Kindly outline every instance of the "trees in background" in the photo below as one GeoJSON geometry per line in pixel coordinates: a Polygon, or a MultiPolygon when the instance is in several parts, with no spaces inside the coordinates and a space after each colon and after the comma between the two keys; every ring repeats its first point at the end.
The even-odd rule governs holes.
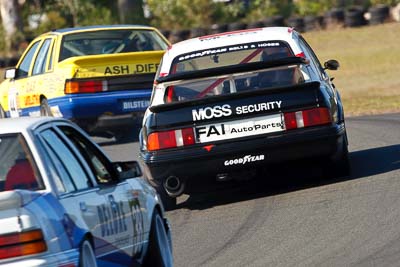
{"type": "Polygon", "coordinates": [[[333,7],[344,7],[357,4],[367,6],[380,3],[393,5],[399,3],[400,0],[322,0],[318,1],[312,0],[232,0],[228,2],[211,0],[80,0],[0,0],[0,13],[3,27],[0,31],[0,51],[8,51],[17,49],[22,40],[32,38],[41,33],[57,28],[102,24],[149,24],[162,29],[174,30],[194,28],[209,28],[214,24],[237,22],[251,23],[275,15],[282,15],[287,18],[294,14],[305,15],[320,15],[333,7]]]}
{"type": "Polygon", "coordinates": [[[0,30],[0,51],[3,51],[3,55],[12,50],[18,50],[20,43],[24,40],[28,40],[42,33],[53,29],[70,27],[105,24],[130,23],[138,23],[143,24],[148,22],[143,15],[143,0],[120,0],[116,1],[106,0],[0,0],[0,7],[1,21],[3,26],[0,30]]]}
{"type": "Polygon", "coordinates": [[[6,51],[10,51],[15,49],[14,45],[15,45],[18,40],[17,36],[21,37],[22,29],[22,22],[18,6],[18,0],[0,0],[0,12],[2,20],[3,28],[3,33],[5,37],[1,43],[6,51]]]}
{"type": "Polygon", "coordinates": [[[150,22],[155,25],[161,28],[168,29],[172,26],[176,29],[186,29],[200,26],[205,27],[211,25],[214,21],[219,20],[225,21],[234,20],[239,16],[242,8],[242,2],[235,3],[225,6],[227,7],[223,9],[224,3],[217,3],[212,0],[182,0],[178,1],[164,0],[146,0],[147,4],[151,13],[150,22]]]}
{"type": "Polygon", "coordinates": [[[130,0],[118,0],[117,4],[117,8],[118,12],[119,22],[123,24],[142,24],[147,22],[144,16],[143,3],[143,2],[138,0],[134,1],[130,0]]]}

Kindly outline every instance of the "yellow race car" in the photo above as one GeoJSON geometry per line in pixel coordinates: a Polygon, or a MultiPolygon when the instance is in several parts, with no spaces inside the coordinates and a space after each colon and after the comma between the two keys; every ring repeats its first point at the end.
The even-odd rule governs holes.
{"type": "Polygon", "coordinates": [[[5,73],[5,79],[0,85],[0,117],[39,116],[49,116],[62,117],[72,120],[90,133],[99,135],[106,134],[113,134],[117,139],[128,135],[141,121],[144,112],[149,104],[154,77],[162,56],[170,44],[166,38],[155,28],[146,26],[126,25],[112,25],[108,26],[93,26],[55,30],[41,35],[32,41],[23,54],[15,68],[7,69],[5,73]]]}

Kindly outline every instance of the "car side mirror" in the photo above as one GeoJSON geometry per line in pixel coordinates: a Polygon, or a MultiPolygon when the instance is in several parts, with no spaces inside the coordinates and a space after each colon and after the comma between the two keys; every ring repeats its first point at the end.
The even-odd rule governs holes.
{"type": "Polygon", "coordinates": [[[324,69],[332,70],[336,70],[338,69],[340,65],[338,61],[333,59],[331,59],[324,63],[324,69]]]}
{"type": "Polygon", "coordinates": [[[11,69],[6,69],[4,77],[6,79],[12,79],[16,77],[16,68],[9,68],[11,69]]]}
{"type": "Polygon", "coordinates": [[[114,162],[113,164],[116,171],[120,180],[123,180],[142,176],[142,172],[139,163],[136,161],[128,161],[124,162],[114,162]]]}

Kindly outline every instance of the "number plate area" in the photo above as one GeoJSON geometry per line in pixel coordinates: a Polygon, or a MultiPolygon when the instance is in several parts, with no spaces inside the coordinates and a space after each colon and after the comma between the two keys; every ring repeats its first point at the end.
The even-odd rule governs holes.
{"type": "Polygon", "coordinates": [[[121,100],[122,110],[125,111],[142,111],[146,109],[149,106],[150,102],[149,100],[123,100],[122,102],[121,100]]]}
{"type": "Polygon", "coordinates": [[[242,120],[238,120],[227,122],[197,126],[195,128],[196,142],[201,143],[217,141],[222,140],[238,138],[257,135],[265,134],[282,131],[285,129],[284,120],[282,114],[275,114],[271,115],[248,119],[242,120]]]}

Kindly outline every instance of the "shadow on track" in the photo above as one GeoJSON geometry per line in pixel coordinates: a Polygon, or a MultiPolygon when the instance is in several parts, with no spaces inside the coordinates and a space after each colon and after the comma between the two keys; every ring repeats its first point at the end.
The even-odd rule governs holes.
{"type": "Polygon", "coordinates": [[[99,146],[110,146],[114,145],[131,143],[140,141],[139,140],[139,136],[140,128],[136,129],[136,128],[132,130],[132,129],[125,130],[125,131],[121,129],[119,133],[117,134],[111,134],[110,136],[104,137],[93,135],[91,136],[99,146]]]}
{"type": "Polygon", "coordinates": [[[185,201],[178,204],[177,209],[181,208],[195,210],[201,210],[210,208],[216,206],[281,194],[294,191],[362,178],[389,172],[400,169],[400,145],[393,145],[391,146],[381,147],[352,152],[350,153],[351,175],[346,177],[329,177],[329,170],[324,169],[323,162],[316,160],[300,161],[276,165],[271,167],[268,172],[258,175],[255,179],[248,181],[240,181],[218,182],[208,179],[200,182],[196,181],[191,185],[192,191],[190,197],[185,201]]]}
{"type": "Polygon", "coordinates": [[[351,153],[352,179],[361,178],[388,172],[400,169],[400,145],[393,145],[390,146],[375,148],[353,152],[351,153]]]}

